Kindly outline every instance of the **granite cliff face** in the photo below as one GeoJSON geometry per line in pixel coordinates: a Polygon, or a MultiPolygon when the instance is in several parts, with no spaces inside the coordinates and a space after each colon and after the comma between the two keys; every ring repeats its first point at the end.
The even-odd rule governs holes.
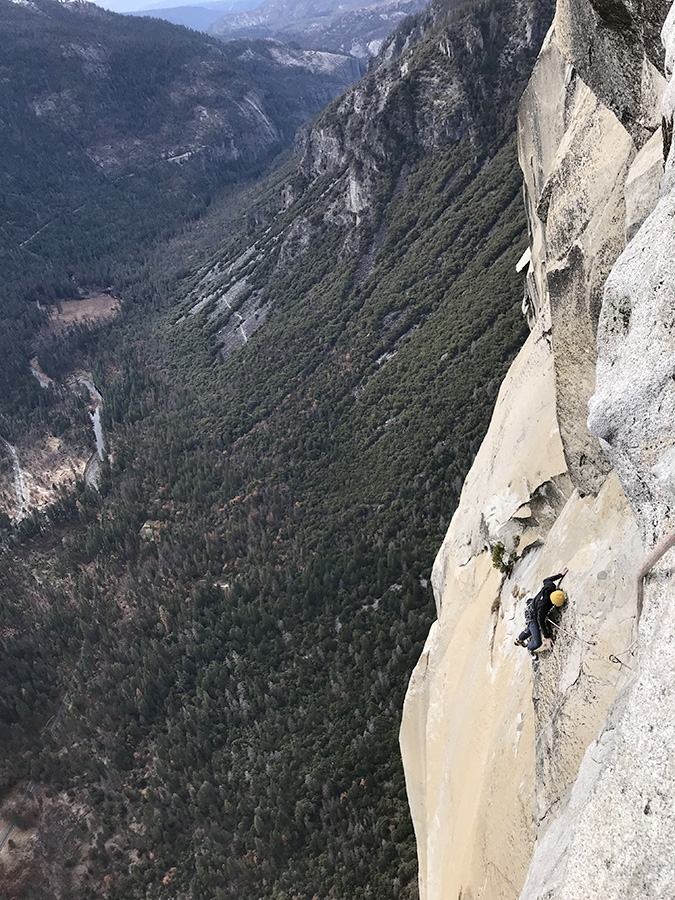
{"type": "Polygon", "coordinates": [[[672,739],[675,730],[673,661],[672,550],[646,578],[643,609],[638,605],[637,577],[647,553],[672,531],[675,455],[672,423],[675,410],[672,236],[673,196],[673,89],[669,80],[675,58],[675,13],[662,2],[635,4],[561,0],[521,104],[517,132],[530,234],[524,308],[532,333],[503,384],[489,431],[464,486],[461,500],[432,572],[438,615],[408,690],[400,739],[418,844],[421,898],[606,898],[675,896],[672,739]],[[568,602],[555,624],[556,648],[535,664],[512,642],[524,620],[524,598],[565,564],[568,602]],[[507,578],[492,567],[491,551],[500,544],[514,565],[507,578]]]}
{"type": "MultiPolygon", "coordinates": [[[[547,0],[510,3],[494,0],[455,12],[442,1],[409,32],[398,34],[371,75],[332,106],[309,133],[301,172],[289,160],[241,212],[243,231],[205,220],[199,247],[219,227],[223,243],[203,251],[156,317],[140,305],[105,347],[108,360],[138,358],[139,375],[113,372],[100,386],[110,414],[111,490],[87,495],[101,512],[86,527],[78,521],[54,554],[52,543],[23,570],[5,565],[2,595],[25,603],[3,621],[5,653],[17,661],[17,697],[28,658],[51,679],[37,712],[17,706],[16,767],[3,777],[20,802],[30,762],[22,751],[47,739],[56,764],[35,774],[51,793],[44,817],[21,846],[25,896],[212,897],[415,897],[417,869],[395,742],[403,685],[429,623],[426,578],[442,512],[455,503],[462,478],[487,426],[488,404],[524,336],[513,260],[522,254],[526,226],[511,122],[553,11],[547,0]],[[83,547],[115,627],[87,629],[101,607],[76,600],[64,555],[81,571],[83,547]],[[135,390],[147,366],[167,366],[166,394],[137,404],[135,390]],[[161,553],[163,586],[155,591],[132,560],[119,560],[121,533],[152,569],[161,553]],[[51,585],[63,583],[63,626],[53,627],[51,585]],[[97,527],[105,520],[118,535],[108,548],[97,527]],[[234,672],[206,698],[207,677],[234,672]],[[53,742],[48,731],[62,707],[62,726],[53,742]],[[440,429],[449,419],[458,424],[451,440],[440,429]],[[89,824],[84,841],[74,833],[85,815],[89,824]],[[65,660],[61,632],[74,636],[65,660]],[[166,731],[172,720],[180,722],[180,736],[166,731]]],[[[0,895],[10,894],[1,879],[16,880],[7,843],[0,864],[0,895]]]]}

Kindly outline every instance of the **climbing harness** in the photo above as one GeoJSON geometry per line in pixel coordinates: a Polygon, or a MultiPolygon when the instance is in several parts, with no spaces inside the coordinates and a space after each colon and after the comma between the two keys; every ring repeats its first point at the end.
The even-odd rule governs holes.
{"type": "MultiPolygon", "coordinates": [[[[675,532],[663,540],[647,558],[637,576],[638,588],[638,621],[642,608],[643,586],[643,579],[668,549],[675,545],[675,532]]],[[[619,651],[621,656],[614,653],[609,654],[608,658],[611,663],[634,672],[633,667],[627,664],[621,657],[627,654],[633,659],[637,654],[639,640],[635,639],[626,650],[619,651]]],[[[558,631],[589,647],[596,647],[599,642],[586,640],[574,632],[566,629],[547,616],[546,623],[552,626],[558,631]]],[[[596,653],[594,655],[601,659],[600,654],[596,653]]]]}

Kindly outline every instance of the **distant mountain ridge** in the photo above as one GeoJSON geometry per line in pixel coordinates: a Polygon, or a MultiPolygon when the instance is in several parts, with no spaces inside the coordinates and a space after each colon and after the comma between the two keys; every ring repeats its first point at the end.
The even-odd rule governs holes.
{"type": "MultiPolygon", "coordinates": [[[[151,3],[146,0],[104,0],[104,2],[98,2],[97,5],[113,12],[124,14],[153,15],[154,10],[165,9],[167,0],[155,0],[151,3]]],[[[194,0],[193,4],[185,1],[182,8],[199,8],[217,11],[219,15],[229,12],[235,12],[253,8],[257,5],[257,0],[206,0],[202,2],[194,0]]]]}
{"type": "Polygon", "coordinates": [[[206,32],[210,26],[222,16],[222,10],[216,6],[210,7],[195,5],[188,5],[165,8],[158,8],[135,10],[130,10],[129,15],[144,16],[161,19],[196,30],[206,32]]]}
{"type": "Polygon", "coordinates": [[[34,118],[63,134],[77,134],[86,155],[107,173],[130,165],[152,165],[159,160],[198,155],[239,167],[244,156],[252,163],[289,142],[298,126],[359,75],[358,67],[344,58],[324,59],[321,68],[300,51],[287,53],[282,63],[266,43],[241,43],[228,47],[207,38],[174,29],[164,23],[122,18],[85,3],[62,4],[45,0],[23,5],[1,0],[0,19],[5,37],[1,70],[13,81],[12,105],[7,87],[0,89],[0,111],[17,117],[28,109],[34,118]]]}
{"type": "Polygon", "coordinates": [[[426,0],[383,0],[369,4],[363,0],[349,0],[343,3],[333,0],[323,3],[313,0],[292,3],[287,0],[269,0],[260,6],[246,12],[225,14],[209,27],[209,33],[226,40],[247,37],[273,37],[280,40],[296,42],[301,47],[347,53],[362,58],[376,56],[385,39],[404,18],[424,9],[427,4],[426,0]]]}
{"type": "MultiPolygon", "coordinates": [[[[140,0],[128,0],[128,3],[119,3],[119,7],[132,6],[128,9],[114,8],[117,11],[137,16],[146,16],[163,19],[175,24],[206,32],[209,26],[225,14],[239,12],[256,6],[255,0],[242,0],[238,2],[231,0],[216,0],[212,2],[187,4],[170,7],[163,6],[161,1],[152,6],[138,9],[140,0]]],[[[114,9],[113,5],[107,8],[114,9]]]]}

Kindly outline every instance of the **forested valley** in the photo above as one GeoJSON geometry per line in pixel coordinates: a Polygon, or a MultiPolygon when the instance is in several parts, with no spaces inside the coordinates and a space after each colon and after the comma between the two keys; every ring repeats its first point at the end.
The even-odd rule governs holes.
{"type": "Polygon", "coordinates": [[[123,290],[146,264],[148,248],[155,239],[165,240],[204,215],[213,204],[237,193],[237,186],[261,174],[276,155],[292,144],[296,129],[359,76],[356,61],[329,54],[321,71],[311,71],[311,60],[299,53],[280,63],[271,44],[263,41],[221,42],[163,21],[115,15],[87,2],[59,3],[43,0],[23,4],[2,0],[0,10],[3,55],[0,61],[0,147],[2,151],[2,190],[0,194],[0,268],[3,273],[0,338],[0,412],[10,418],[46,403],[29,371],[27,354],[50,305],[98,287],[123,290]]]}
{"type": "MultiPolygon", "coordinates": [[[[13,828],[0,861],[0,891],[10,898],[379,898],[417,897],[417,864],[397,739],[405,690],[435,613],[429,581],[431,565],[488,422],[502,376],[525,337],[517,261],[528,244],[514,134],[516,105],[552,15],[551,3],[532,4],[534,19],[526,23],[507,0],[482,0],[457,7],[442,1],[402,25],[366,76],[301,132],[294,150],[253,183],[267,156],[247,176],[196,165],[172,185],[143,172],[145,188],[115,207],[120,230],[49,228],[32,240],[33,228],[54,214],[62,224],[75,175],[66,172],[35,222],[21,221],[6,199],[2,250],[11,261],[3,288],[3,427],[7,436],[53,427],[58,391],[42,388],[27,369],[32,353],[57,385],[76,370],[90,372],[100,392],[108,452],[97,490],[80,480],[48,508],[1,526],[0,813],[13,828]],[[115,319],[39,337],[44,307],[75,295],[74,287],[108,289],[123,301],[115,319]],[[32,264],[15,255],[16,238],[31,241],[32,264]]],[[[176,42],[166,57],[176,61],[197,35],[153,22],[176,42]]],[[[105,199],[118,177],[97,168],[105,199]]],[[[35,169],[49,166],[34,135],[35,169]]]]}

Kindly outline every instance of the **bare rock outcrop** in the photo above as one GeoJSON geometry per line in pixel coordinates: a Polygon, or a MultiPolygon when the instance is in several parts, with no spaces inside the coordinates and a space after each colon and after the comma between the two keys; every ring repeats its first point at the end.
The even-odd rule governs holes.
{"type": "MultiPolygon", "coordinates": [[[[672,220],[675,213],[675,162],[670,144],[673,116],[673,78],[664,95],[663,111],[666,164],[660,198],[655,197],[659,167],[657,160],[650,160],[657,148],[644,147],[643,164],[633,180],[649,184],[644,192],[656,201],[653,210],[641,225],[615,265],[605,287],[598,339],[600,349],[597,388],[591,403],[590,429],[601,438],[607,454],[622,479],[632,503],[638,512],[648,541],[661,537],[664,532],[672,530],[672,512],[675,501],[675,443],[672,423],[675,410],[675,339],[673,335],[675,300],[675,271],[673,267],[673,237],[672,220]]],[[[663,29],[667,70],[671,75],[675,54],[675,11],[671,11],[663,29]]]]}
{"type": "MultiPolygon", "coordinates": [[[[675,730],[673,660],[675,621],[671,604],[673,551],[657,564],[647,582],[643,615],[634,629],[630,657],[623,655],[622,663],[630,668],[630,677],[609,713],[606,724],[587,750],[571,795],[547,831],[542,831],[522,895],[523,900],[545,897],[555,900],[584,900],[588,898],[670,898],[675,895],[675,870],[671,863],[675,833],[672,811],[675,793],[675,774],[670,747],[675,730]]],[[[591,399],[590,429],[598,436],[627,493],[647,546],[672,531],[673,502],[672,463],[675,453],[672,425],[674,407],[673,370],[675,343],[672,336],[674,287],[671,246],[673,206],[671,162],[669,157],[658,201],[656,197],[661,165],[657,155],[659,132],[635,159],[626,183],[628,210],[640,210],[626,221],[629,240],[605,284],[597,337],[598,359],[596,392],[591,399]],[[642,183],[640,206],[634,200],[642,183]],[[651,201],[654,210],[644,218],[651,201]]],[[[665,152],[670,157],[671,111],[668,87],[663,106],[665,152]]],[[[669,64],[675,47],[672,11],[662,31],[669,64]]]]}
{"type": "Polygon", "coordinates": [[[486,97],[489,93],[491,110],[503,106],[505,120],[511,121],[512,111],[511,98],[513,79],[528,77],[522,66],[541,41],[549,16],[549,0],[518,0],[512,7],[493,10],[488,27],[472,14],[448,16],[441,6],[432,5],[407,32],[401,30],[387,40],[366,77],[330,105],[313,127],[300,133],[298,143],[302,153],[301,173],[306,184],[324,177],[342,181],[346,208],[358,217],[369,218],[383,171],[400,159],[402,146],[409,156],[445,149],[465,141],[479,152],[487,135],[481,130],[498,127],[493,112],[485,113],[486,97]],[[489,82],[482,62],[488,56],[493,67],[508,74],[489,82]],[[419,52],[416,40],[423,33],[427,35],[424,52],[419,52]]]}
{"type": "Polygon", "coordinates": [[[561,50],[602,104],[612,111],[639,147],[648,139],[659,121],[658,95],[661,81],[662,55],[659,33],[670,5],[669,0],[651,0],[642,3],[631,0],[559,0],[556,15],[556,39],[561,50]]]}
{"type": "Polygon", "coordinates": [[[518,898],[522,900],[671,899],[675,894],[674,840],[675,768],[672,751],[675,728],[675,614],[671,598],[675,551],[670,550],[647,577],[642,612],[638,606],[636,577],[648,549],[675,529],[675,276],[672,220],[675,216],[675,152],[672,145],[675,89],[662,75],[658,33],[665,19],[666,77],[675,66],[675,14],[659,0],[638,4],[597,0],[561,0],[521,106],[518,135],[530,234],[524,307],[532,333],[502,387],[489,431],[464,486],[461,501],[434,567],[433,581],[439,614],[410,683],[400,737],[419,850],[421,900],[518,898]],[[532,665],[513,641],[522,623],[524,597],[565,563],[568,603],[552,623],[557,638],[553,652],[532,665]],[[490,564],[493,547],[513,566],[501,579],[490,564]]]}
{"type": "MultiPolygon", "coordinates": [[[[601,896],[610,900],[633,897],[663,899],[675,897],[675,869],[673,865],[675,778],[672,749],[675,730],[674,615],[672,601],[674,555],[672,549],[648,576],[643,612],[634,636],[631,676],[597,739],[589,745],[568,803],[540,839],[522,896],[524,900],[545,897],[554,900],[582,900],[601,896]]],[[[625,488],[648,546],[672,532],[675,443],[673,434],[675,341],[673,335],[674,284],[671,246],[674,203],[669,137],[664,148],[669,156],[658,202],[619,258],[606,284],[598,332],[598,373],[596,391],[591,402],[590,428],[601,438],[605,450],[625,488]]],[[[674,13],[670,13],[662,32],[669,62],[675,49],[674,13]]],[[[665,134],[669,135],[672,119],[668,88],[664,104],[665,134]]]]}

